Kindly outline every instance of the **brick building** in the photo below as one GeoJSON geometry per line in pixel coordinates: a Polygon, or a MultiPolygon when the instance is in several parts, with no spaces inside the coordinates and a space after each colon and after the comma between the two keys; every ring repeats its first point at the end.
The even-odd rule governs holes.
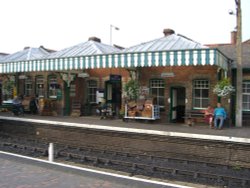
{"type": "MultiPolygon", "coordinates": [[[[229,75],[230,69],[229,65],[231,60],[215,48],[209,48],[198,43],[182,35],[175,34],[173,30],[165,28],[163,37],[121,50],[108,45],[102,44],[99,39],[94,38],[86,43],[67,48],[61,51],[50,53],[44,57],[24,60],[2,61],[0,64],[0,71],[2,83],[6,77],[13,76],[18,90],[18,94],[22,93],[26,94],[29,87],[30,89],[30,95],[36,95],[53,101],[53,110],[60,115],[69,115],[72,110],[74,101],[80,103],[84,114],[93,114],[95,107],[101,98],[105,98],[107,102],[111,103],[112,109],[117,115],[123,107],[125,102],[123,87],[128,81],[134,77],[139,81],[140,88],[143,92],[144,98],[155,98],[155,104],[160,107],[160,121],[165,122],[176,122],[183,121],[184,111],[188,109],[200,110],[206,108],[208,104],[215,106],[219,98],[212,91],[214,86],[218,80],[229,75]]],[[[230,111],[230,105],[227,99],[223,99],[222,101],[227,110],[230,111]]]]}
{"type": "MultiPolygon", "coordinates": [[[[243,126],[250,125],[250,40],[249,40],[242,42],[242,61],[243,79],[242,77],[243,83],[243,89],[242,93],[243,97],[243,110],[243,126]]],[[[236,38],[237,32],[232,30],[231,35],[231,43],[221,44],[212,44],[206,45],[214,48],[215,47],[217,48],[224,54],[232,60],[231,76],[233,85],[234,85],[236,89],[236,79],[237,75],[236,73],[237,65],[236,67],[237,62],[236,45],[236,38]]],[[[235,113],[235,105],[236,96],[233,94],[231,97],[231,111],[235,113]]],[[[232,119],[235,119],[235,115],[236,114],[232,113],[232,119]]]]}

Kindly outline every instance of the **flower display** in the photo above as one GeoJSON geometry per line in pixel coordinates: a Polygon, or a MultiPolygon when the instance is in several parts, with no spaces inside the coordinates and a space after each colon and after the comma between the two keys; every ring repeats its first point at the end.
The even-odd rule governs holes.
{"type": "Polygon", "coordinates": [[[223,78],[225,79],[220,80],[215,86],[213,90],[213,91],[216,95],[220,97],[224,97],[230,94],[235,91],[235,89],[231,84],[229,79],[227,78],[223,78]]]}

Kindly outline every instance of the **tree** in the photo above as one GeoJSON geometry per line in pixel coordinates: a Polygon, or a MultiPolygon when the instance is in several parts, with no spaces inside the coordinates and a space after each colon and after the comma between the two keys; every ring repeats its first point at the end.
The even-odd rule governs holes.
{"type": "Polygon", "coordinates": [[[237,62],[237,66],[236,89],[237,90],[236,97],[236,126],[238,127],[242,127],[242,33],[241,28],[242,30],[242,26],[241,19],[242,21],[241,6],[241,0],[235,0],[236,5],[237,27],[237,41],[236,46],[237,62]]]}

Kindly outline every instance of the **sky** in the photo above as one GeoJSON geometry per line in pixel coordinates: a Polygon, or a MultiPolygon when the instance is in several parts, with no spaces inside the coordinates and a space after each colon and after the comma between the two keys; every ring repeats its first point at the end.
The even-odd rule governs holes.
{"type": "MultiPolygon", "coordinates": [[[[89,37],[97,37],[101,39],[102,43],[110,44],[110,37],[112,39],[112,43],[123,47],[130,47],[145,42],[163,37],[163,28],[172,28],[177,34],[181,34],[189,38],[202,44],[221,43],[230,43],[230,33],[235,29],[236,23],[236,15],[229,15],[229,10],[236,11],[235,0],[1,0],[0,7],[1,28],[0,31],[0,52],[7,53],[13,53],[21,50],[25,47],[36,47],[43,46],[50,49],[59,50],[73,46],[87,41],[89,37]],[[116,30],[112,26],[112,37],[110,35],[110,25],[116,26],[120,30],[116,30]]],[[[250,0],[241,0],[242,6],[242,41],[250,39],[250,0]]]]}

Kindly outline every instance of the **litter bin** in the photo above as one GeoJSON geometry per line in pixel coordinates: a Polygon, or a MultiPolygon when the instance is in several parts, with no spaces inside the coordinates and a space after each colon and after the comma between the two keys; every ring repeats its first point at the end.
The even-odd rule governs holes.
{"type": "Polygon", "coordinates": [[[86,103],[85,105],[84,103],[83,110],[83,114],[84,116],[88,116],[92,115],[91,111],[92,113],[92,107],[90,103],[86,103]]]}

